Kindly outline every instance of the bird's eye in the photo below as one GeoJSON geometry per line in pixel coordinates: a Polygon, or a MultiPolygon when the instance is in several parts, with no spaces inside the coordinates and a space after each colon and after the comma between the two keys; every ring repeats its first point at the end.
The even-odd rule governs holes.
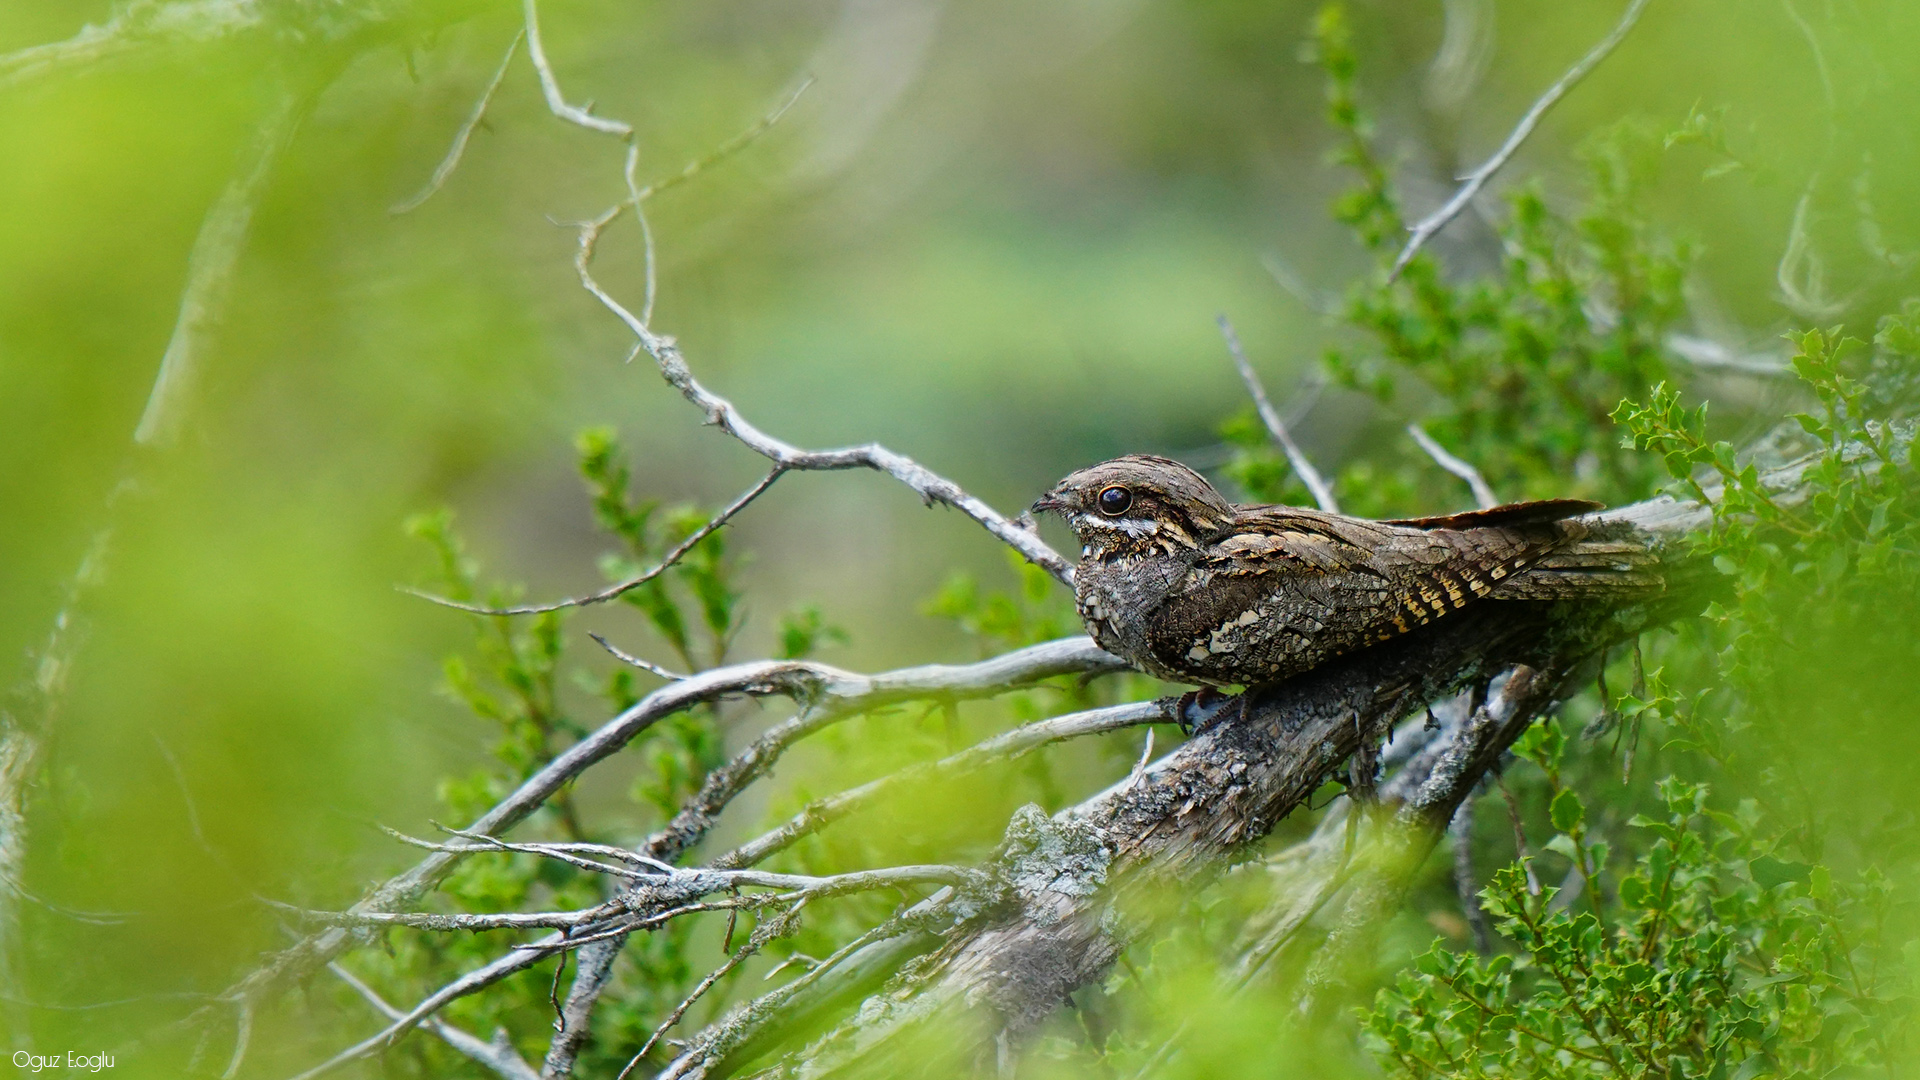
{"type": "Polygon", "coordinates": [[[1117,516],[1127,511],[1132,502],[1132,495],[1125,486],[1110,486],[1098,493],[1097,500],[1098,509],[1107,516],[1117,516]]]}

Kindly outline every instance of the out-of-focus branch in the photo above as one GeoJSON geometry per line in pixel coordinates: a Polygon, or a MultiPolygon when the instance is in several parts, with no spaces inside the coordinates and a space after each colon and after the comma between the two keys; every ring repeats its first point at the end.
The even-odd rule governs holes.
{"type": "Polygon", "coordinates": [[[213,40],[260,28],[266,21],[265,5],[255,0],[137,0],[122,8],[104,24],[90,24],[68,39],[26,48],[0,56],[0,90],[52,75],[91,68],[150,44],[179,43],[213,40]]]}
{"type": "Polygon", "coordinates": [[[1466,482],[1470,488],[1480,509],[1488,509],[1499,505],[1499,499],[1485,479],[1474,466],[1449,452],[1417,423],[1407,425],[1408,433],[1429,457],[1444,470],[1466,482]]]}
{"type": "Polygon", "coordinates": [[[1256,405],[1258,413],[1276,444],[1281,447],[1292,469],[1309,491],[1320,509],[1332,513],[1340,513],[1339,507],[1331,487],[1292,438],[1284,422],[1269,400],[1263,386],[1246,355],[1236,332],[1225,314],[1217,315],[1217,323],[1238,371],[1256,405]]]}
{"type": "Polygon", "coordinates": [[[169,441],[177,435],[181,415],[211,333],[221,317],[259,198],[278,158],[292,138],[303,104],[303,95],[291,86],[282,86],[265,115],[241,165],[206,215],[188,258],[187,275],[174,328],[134,436],[136,444],[151,446],[169,441]]]}
{"type": "Polygon", "coordinates": [[[418,208],[439,191],[459,165],[473,133],[484,119],[492,99],[504,80],[518,47],[526,32],[524,27],[511,41],[498,67],[465,121],[457,131],[454,140],[422,189],[413,196],[391,207],[389,213],[396,216],[408,213],[418,208]]]}
{"type": "MultiPolygon", "coordinates": [[[[139,488],[138,473],[152,451],[166,446],[182,424],[195,366],[219,317],[261,193],[319,83],[304,87],[291,77],[280,83],[255,135],[241,157],[239,167],[207,213],[191,249],[176,323],[163,355],[144,412],[133,434],[135,452],[105,500],[106,522],[96,529],[63,597],[52,628],[37,655],[33,680],[21,689],[15,709],[0,709],[0,982],[12,975],[16,962],[17,913],[15,909],[27,847],[27,791],[40,764],[42,744],[55,725],[68,679],[85,635],[85,602],[104,583],[121,502],[139,488]]],[[[246,1042],[237,1039],[235,1066],[246,1042]]],[[[239,1013],[250,1024],[250,1010],[239,1013]]]]}
{"type": "Polygon", "coordinates": [[[422,16],[433,20],[462,18],[466,13],[457,5],[423,5],[413,0],[127,0],[104,23],[87,25],[69,38],[0,54],[0,91],[56,75],[91,73],[109,62],[143,50],[178,47],[264,33],[299,43],[309,53],[315,46],[359,37],[380,27],[405,20],[423,29],[422,16]]]}
{"type": "Polygon", "coordinates": [[[1347,900],[1334,927],[1306,974],[1300,995],[1301,1012],[1310,1013],[1333,998],[1353,960],[1365,948],[1380,924],[1398,908],[1414,873],[1433,850],[1457,810],[1475,786],[1534,719],[1554,705],[1572,668],[1589,653],[1577,648],[1554,656],[1554,669],[1541,671],[1520,664],[1497,680],[1487,700],[1451,738],[1434,746],[1425,761],[1409,764],[1403,797],[1388,819],[1380,823],[1366,848],[1366,860],[1347,888],[1347,900]]]}
{"type": "Polygon", "coordinates": [[[1542,94],[1522,117],[1500,148],[1482,164],[1463,177],[1462,185],[1449,200],[1438,209],[1409,228],[1410,237],[1396,258],[1388,274],[1389,281],[1396,278],[1426,242],[1440,231],[1471,203],[1492,176],[1502,168],[1530,135],[1546,112],[1614,50],[1637,23],[1649,0],[1633,0],[1613,30],[1590,50],[1542,94]]]}

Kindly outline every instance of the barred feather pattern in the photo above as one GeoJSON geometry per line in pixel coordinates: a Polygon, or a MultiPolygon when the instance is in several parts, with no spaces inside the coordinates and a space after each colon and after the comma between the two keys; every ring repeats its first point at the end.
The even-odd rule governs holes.
{"type": "Polygon", "coordinates": [[[1097,643],[1162,678],[1208,686],[1255,685],[1279,681],[1348,653],[1395,638],[1474,604],[1505,601],[1570,600],[1641,593],[1664,587],[1650,556],[1630,538],[1595,530],[1579,519],[1600,506],[1575,499],[1532,502],[1443,517],[1376,521],[1288,506],[1228,504],[1201,476],[1168,459],[1130,455],[1074,473],[1034,505],[1061,513],[1085,545],[1074,581],[1079,613],[1097,643]]]}

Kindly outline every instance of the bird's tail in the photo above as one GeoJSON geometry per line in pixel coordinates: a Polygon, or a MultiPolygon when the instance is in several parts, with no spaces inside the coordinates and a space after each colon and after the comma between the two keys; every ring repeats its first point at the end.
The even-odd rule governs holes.
{"type": "Polygon", "coordinates": [[[1552,600],[1659,593],[1669,585],[1659,554],[1633,535],[1603,534],[1580,536],[1536,561],[1524,571],[1501,583],[1492,594],[1493,599],[1552,600]]]}

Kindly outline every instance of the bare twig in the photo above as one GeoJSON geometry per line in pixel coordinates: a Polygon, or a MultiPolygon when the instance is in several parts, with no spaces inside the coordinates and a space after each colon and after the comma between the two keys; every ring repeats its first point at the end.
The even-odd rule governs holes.
{"type": "Polygon", "coordinates": [[[573,852],[579,849],[589,849],[595,852],[631,858],[631,854],[605,845],[573,844],[509,843],[479,834],[459,833],[474,839],[474,843],[458,845],[437,843],[409,836],[389,828],[381,827],[393,838],[407,844],[428,850],[464,854],[503,852],[531,854],[554,859],[593,873],[600,873],[635,881],[660,876],[660,871],[650,869],[646,872],[611,865],[597,860],[580,857],[573,852]]]}
{"type": "Polygon", "coordinates": [[[1425,243],[1444,228],[1474,199],[1490,178],[1502,168],[1530,135],[1546,112],[1613,51],[1637,23],[1649,0],[1632,0],[1615,28],[1545,91],[1522,117],[1500,148],[1482,164],[1462,178],[1463,184],[1444,205],[1409,228],[1411,235],[1390,269],[1387,280],[1395,279],[1425,243]]]}
{"type": "Polygon", "coordinates": [[[611,981],[613,967],[627,940],[626,935],[586,945],[578,951],[575,976],[565,1003],[560,1009],[559,1018],[540,1072],[540,1080],[558,1080],[571,1074],[577,1057],[589,1034],[591,1015],[601,995],[611,981]]]}
{"type": "Polygon", "coordinates": [[[784,467],[777,466],[763,478],[671,549],[653,566],[608,588],[578,597],[547,603],[496,608],[464,602],[410,588],[403,588],[404,591],[437,604],[477,614],[499,616],[535,614],[605,602],[615,599],[654,579],[675,565],[698,545],[773,485],[785,471],[784,467]]]}
{"type": "MultiPolygon", "coordinates": [[[[955,866],[912,865],[818,877],[739,869],[678,869],[655,884],[587,908],[567,911],[490,913],[484,914],[419,912],[321,911],[274,905],[315,921],[342,926],[386,927],[401,926],[436,931],[474,931],[512,929],[562,929],[596,934],[654,928],[684,914],[741,907],[749,908],[919,883],[978,884],[979,874],[955,866]],[[722,902],[692,903],[699,897],[751,887],[784,890],[774,894],[738,894],[722,902]],[[656,896],[671,896],[673,905],[657,910],[656,896]]],[[[532,943],[521,948],[550,952],[575,948],[584,938],[569,937],[532,943]]]]}
{"type": "Polygon", "coordinates": [[[639,657],[628,653],[611,644],[601,634],[589,631],[588,636],[614,657],[624,663],[647,671],[669,681],[676,681],[686,678],[687,676],[670,670],[639,657]]]}
{"type": "MultiPolygon", "coordinates": [[[[706,169],[738,152],[756,140],[778,123],[815,81],[812,75],[804,77],[795,90],[775,108],[754,124],[704,156],[691,161],[678,172],[644,186],[630,189],[630,200],[637,204],[659,193],[691,180],[706,169]]],[[[629,169],[628,177],[631,185],[633,175],[629,169]]]]}
{"type": "Polygon", "coordinates": [[[243,162],[206,215],[188,257],[187,278],[175,324],[144,411],[133,436],[136,444],[149,446],[168,441],[177,433],[180,416],[207,339],[222,313],[259,198],[277,160],[293,135],[304,101],[302,92],[289,85],[281,87],[246,151],[243,162]]]}
{"type": "Polygon", "coordinates": [[[587,129],[628,139],[634,134],[631,126],[622,122],[595,117],[586,108],[574,106],[567,102],[545,54],[538,19],[537,0],[524,0],[523,7],[524,30],[527,40],[529,56],[538,74],[545,99],[550,110],[556,117],[587,129]]]}
{"type": "MultiPolygon", "coordinates": [[[[491,1070],[507,1080],[539,1080],[539,1076],[517,1053],[505,1039],[487,1042],[438,1018],[430,1018],[421,1025],[461,1054],[491,1070]]],[[[400,1010],[385,1001],[370,987],[338,963],[328,963],[327,968],[384,1016],[394,1019],[403,1015],[400,1010]]]]}
{"type": "Polygon", "coordinates": [[[1417,423],[1410,423],[1407,428],[1409,434],[1429,457],[1444,470],[1466,482],[1469,486],[1480,509],[1489,509],[1499,505],[1499,499],[1485,479],[1474,466],[1449,452],[1417,423]]]}
{"type": "Polygon", "coordinates": [[[437,193],[459,165],[472,134],[483,121],[492,99],[504,80],[519,44],[526,32],[524,27],[514,36],[494,74],[465,121],[458,130],[450,147],[431,175],[425,186],[413,196],[391,207],[389,213],[396,216],[408,213],[416,209],[437,193]]]}
{"type": "Polygon", "coordinates": [[[1137,784],[1144,776],[1148,766],[1152,759],[1155,742],[1155,730],[1150,726],[1145,737],[1142,753],[1126,781],[1130,784],[1137,784]]]}
{"type": "Polygon", "coordinates": [[[1227,316],[1223,314],[1217,316],[1217,323],[1233,360],[1256,405],[1257,411],[1275,442],[1281,447],[1292,469],[1309,491],[1320,509],[1332,513],[1340,512],[1332,489],[1292,438],[1286,426],[1266,395],[1264,388],[1246,356],[1237,334],[1227,316]]]}
{"type": "Polygon", "coordinates": [[[237,1075],[249,1047],[254,1018],[252,1004],[248,1002],[241,1002],[237,1007],[236,1031],[234,1044],[228,1064],[221,1076],[221,1080],[230,1080],[237,1075]]]}

